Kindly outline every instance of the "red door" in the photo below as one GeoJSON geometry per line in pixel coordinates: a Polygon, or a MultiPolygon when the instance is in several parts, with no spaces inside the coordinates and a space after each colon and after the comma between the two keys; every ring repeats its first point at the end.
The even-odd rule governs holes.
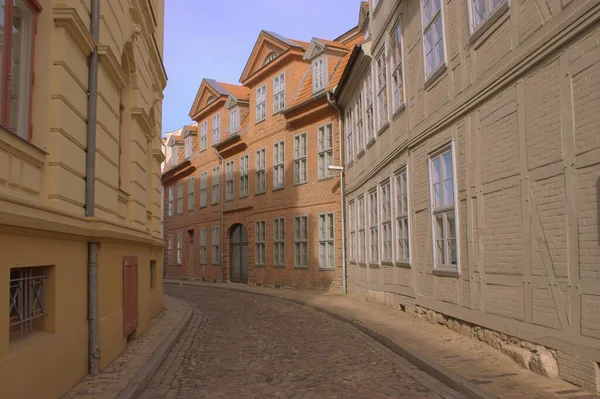
{"type": "Polygon", "coordinates": [[[127,337],[137,328],[138,324],[138,264],[136,256],[127,256],[123,258],[123,326],[124,336],[127,337]]]}

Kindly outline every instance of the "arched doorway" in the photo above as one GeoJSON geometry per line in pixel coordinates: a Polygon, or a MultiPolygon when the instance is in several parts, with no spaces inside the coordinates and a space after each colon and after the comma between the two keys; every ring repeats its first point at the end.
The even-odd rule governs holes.
{"type": "Polygon", "coordinates": [[[240,224],[236,224],[230,228],[229,238],[230,246],[230,278],[231,282],[248,283],[248,237],[246,228],[240,224]]]}

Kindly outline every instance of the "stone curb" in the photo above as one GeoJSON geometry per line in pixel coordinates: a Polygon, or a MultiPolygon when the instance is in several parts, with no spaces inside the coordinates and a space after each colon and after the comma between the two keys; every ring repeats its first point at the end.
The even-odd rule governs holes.
{"type": "Polygon", "coordinates": [[[253,291],[246,288],[231,286],[221,283],[207,283],[179,280],[166,280],[162,283],[176,285],[187,285],[234,291],[257,295],[272,297],[292,302],[315,310],[335,319],[346,323],[369,336],[397,354],[403,357],[435,378],[453,389],[473,399],[498,399],[498,397],[474,384],[458,374],[442,365],[430,356],[426,355],[396,341],[386,333],[378,331],[376,327],[369,326],[357,320],[328,309],[315,305],[310,304],[303,300],[299,299],[282,297],[274,293],[253,291]]]}
{"type": "Polygon", "coordinates": [[[116,399],[133,399],[140,396],[152,378],[164,361],[171,350],[176,344],[192,317],[192,308],[185,302],[173,297],[171,297],[179,302],[186,308],[187,308],[183,316],[178,322],[174,329],[158,347],[148,360],[136,374],[128,383],[126,387],[116,396],[116,399]]]}

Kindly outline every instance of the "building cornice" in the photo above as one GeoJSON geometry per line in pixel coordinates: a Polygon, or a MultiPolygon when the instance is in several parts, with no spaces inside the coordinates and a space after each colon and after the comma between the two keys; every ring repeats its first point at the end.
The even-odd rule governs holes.
{"type": "Polygon", "coordinates": [[[118,59],[115,55],[111,47],[107,45],[103,44],[98,44],[98,48],[99,60],[100,64],[105,68],[109,76],[115,85],[119,88],[126,87],[127,83],[127,78],[125,73],[118,59]]]}
{"type": "Polygon", "coordinates": [[[90,54],[94,49],[94,41],[90,33],[82,19],[80,17],[78,11],[74,8],[57,6],[53,8],[54,23],[56,27],[60,27],[65,29],[69,35],[86,56],[90,54]]]}

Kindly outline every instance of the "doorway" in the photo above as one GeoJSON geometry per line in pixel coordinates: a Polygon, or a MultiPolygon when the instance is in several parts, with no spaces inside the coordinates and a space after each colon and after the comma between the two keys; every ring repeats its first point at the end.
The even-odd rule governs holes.
{"type": "Polygon", "coordinates": [[[237,224],[231,227],[229,236],[230,248],[230,280],[233,282],[244,283],[248,283],[248,238],[246,229],[242,224],[237,224]]]}

